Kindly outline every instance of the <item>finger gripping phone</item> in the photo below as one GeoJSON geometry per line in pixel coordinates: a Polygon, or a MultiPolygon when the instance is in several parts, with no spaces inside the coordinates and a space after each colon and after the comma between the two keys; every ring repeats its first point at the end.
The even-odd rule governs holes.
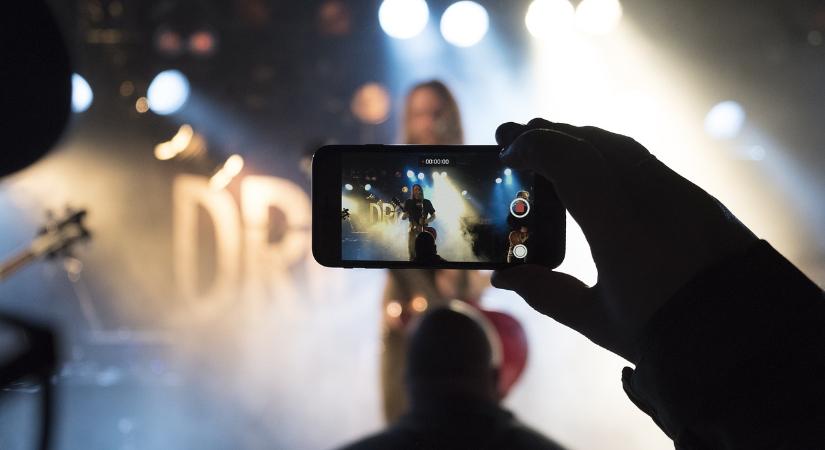
{"type": "Polygon", "coordinates": [[[503,166],[499,159],[500,147],[494,146],[331,145],[320,148],[314,155],[312,166],[312,249],[315,259],[322,265],[331,267],[497,269],[530,262],[556,268],[565,257],[565,211],[549,181],[528,171],[516,170],[503,166]]]}

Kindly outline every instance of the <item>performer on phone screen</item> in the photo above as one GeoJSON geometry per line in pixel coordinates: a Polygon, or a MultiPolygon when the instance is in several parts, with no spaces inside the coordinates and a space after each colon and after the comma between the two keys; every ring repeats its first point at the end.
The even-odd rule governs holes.
{"type": "Polygon", "coordinates": [[[420,185],[416,184],[412,187],[411,197],[404,202],[401,220],[409,220],[408,244],[409,260],[412,261],[415,259],[415,241],[419,233],[427,231],[427,225],[433,221],[436,217],[435,210],[430,200],[424,198],[423,189],[420,185]]]}

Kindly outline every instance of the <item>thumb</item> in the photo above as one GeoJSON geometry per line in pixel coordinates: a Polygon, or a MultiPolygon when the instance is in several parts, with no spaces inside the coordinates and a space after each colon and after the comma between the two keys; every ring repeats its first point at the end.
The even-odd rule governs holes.
{"type": "Polygon", "coordinates": [[[554,319],[580,332],[586,333],[594,325],[594,321],[600,320],[598,312],[599,305],[595,298],[594,291],[577,278],[561,272],[557,272],[540,265],[526,264],[506,269],[495,271],[491,280],[494,287],[514,291],[527,301],[527,303],[537,311],[554,319]]]}

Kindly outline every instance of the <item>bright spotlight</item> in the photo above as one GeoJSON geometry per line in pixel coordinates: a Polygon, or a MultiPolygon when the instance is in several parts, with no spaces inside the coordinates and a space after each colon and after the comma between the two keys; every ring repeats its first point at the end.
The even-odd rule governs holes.
{"type": "Polygon", "coordinates": [[[459,47],[469,47],[475,45],[483,38],[487,31],[489,26],[489,18],[486,9],[482,6],[472,1],[459,1],[451,5],[446,9],[441,18],[440,29],[443,36],[449,43],[459,47]]]}
{"type": "Polygon", "coordinates": [[[420,180],[424,180],[425,176],[423,172],[420,172],[418,175],[418,179],[420,180]]]}
{"type": "Polygon", "coordinates": [[[461,193],[462,196],[466,196],[468,192],[469,191],[463,190],[461,193]]]}
{"type": "Polygon", "coordinates": [[[705,129],[708,134],[713,137],[723,139],[735,137],[741,129],[745,121],[746,117],[745,111],[741,105],[735,101],[727,100],[719,103],[712,108],[706,116],[704,123],[705,129]]]}
{"type": "Polygon", "coordinates": [[[188,80],[180,71],[174,70],[167,70],[160,73],[153,79],[148,88],[147,95],[149,108],[157,114],[162,115],[172,114],[180,109],[188,99],[190,88],[188,80]]]}
{"type": "Polygon", "coordinates": [[[389,36],[399,39],[408,39],[416,36],[422,32],[428,22],[429,16],[429,11],[426,1],[422,0],[384,0],[379,8],[378,14],[380,26],[389,36]]]}
{"type": "Polygon", "coordinates": [[[371,184],[366,184],[364,187],[365,191],[370,191],[371,189],[371,184]]]}
{"type": "Polygon", "coordinates": [[[448,172],[444,171],[440,173],[441,177],[447,177],[447,173],[448,172]]]}
{"type": "Polygon", "coordinates": [[[345,189],[349,191],[351,191],[353,190],[353,186],[350,184],[348,183],[344,185],[345,189]]]}
{"type": "Polygon", "coordinates": [[[414,171],[410,170],[409,169],[406,173],[407,177],[411,179],[415,179],[415,175],[414,171]]]}
{"type": "Polygon", "coordinates": [[[558,31],[570,28],[574,20],[575,10],[572,4],[567,0],[534,0],[528,8],[525,18],[525,24],[530,34],[537,38],[541,39],[553,36],[558,31]]]}
{"type": "Polygon", "coordinates": [[[501,184],[503,180],[501,180],[503,179],[499,177],[495,179],[495,183],[497,184],[501,184]]]}
{"type": "Polygon", "coordinates": [[[508,176],[512,175],[512,170],[510,168],[506,168],[504,171],[504,173],[507,177],[508,176]]]}
{"type": "Polygon", "coordinates": [[[576,9],[576,23],[581,30],[594,34],[605,34],[613,30],[618,24],[622,16],[622,7],[618,0],[583,0],[576,9]]]}
{"type": "Polygon", "coordinates": [[[72,108],[73,112],[78,113],[82,112],[88,109],[93,100],[93,93],[89,84],[83,77],[75,73],[72,76],[72,108]]]}

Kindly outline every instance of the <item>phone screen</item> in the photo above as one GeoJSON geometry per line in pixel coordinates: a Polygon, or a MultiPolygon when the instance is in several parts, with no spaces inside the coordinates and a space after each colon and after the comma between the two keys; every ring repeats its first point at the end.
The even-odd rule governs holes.
{"type": "Polygon", "coordinates": [[[511,169],[502,165],[496,150],[491,151],[466,150],[444,153],[408,150],[403,152],[357,151],[346,152],[341,155],[341,260],[356,265],[360,261],[409,262],[424,266],[452,263],[522,263],[531,261],[532,218],[536,215],[535,196],[532,173],[511,169]]]}

